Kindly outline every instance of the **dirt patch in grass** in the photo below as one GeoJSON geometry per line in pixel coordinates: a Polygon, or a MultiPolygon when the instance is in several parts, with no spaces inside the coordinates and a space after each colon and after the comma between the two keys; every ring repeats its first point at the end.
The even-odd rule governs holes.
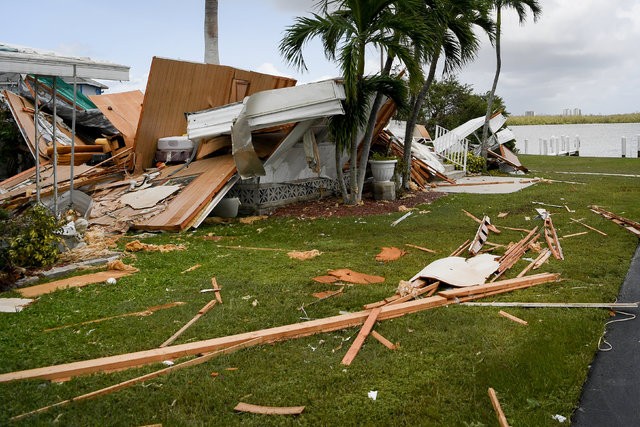
{"type": "Polygon", "coordinates": [[[410,209],[422,204],[427,204],[437,199],[446,195],[445,193],[430,191],[419,191],[406,193],[395,201],[377,201],[370,197],[363,199],[362,203],[355,206],[345,205],[340,197],[331,197],[313,201],[300,202],[279,208],[270,215],[274,217],[296,217],[309,219],[327,217],[364,216],[382,214],[410,209]]]}

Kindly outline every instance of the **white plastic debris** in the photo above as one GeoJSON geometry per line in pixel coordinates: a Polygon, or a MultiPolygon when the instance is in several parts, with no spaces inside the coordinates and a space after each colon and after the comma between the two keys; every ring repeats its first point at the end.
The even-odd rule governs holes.
{"type": "Polygon", "coordinates": [[[557,414],[555,415],[553,415],[552,418],[560,423],[564,423],[567,419],[567,418],[561,415],[557,414]]]}
{"type": "Polygon", "coordinates": [[[256,299],[254,299],[252,303],[252,306],[255,307],[258,305],[258,300],[256,299]]]}
{"type": "Polygon", "coordinates": [[[162,362],[164,365],[169,366],[173,366],[174,364],[175,363],[171,360],[166,360],[162,362]]]}
{"type": "Polygon", "coordinates": [[[117,282],[115,278],[111,277],[110,277],[106,280],[106,284],[111,285],[115,285],[117,282]]]}
{"type": "Polygon", "coordinates": [[[377,398],[378,391],[376,390],[372,391],[369,391],[368,393],[368,397],[371,399],[375,401],[377,398]]]}

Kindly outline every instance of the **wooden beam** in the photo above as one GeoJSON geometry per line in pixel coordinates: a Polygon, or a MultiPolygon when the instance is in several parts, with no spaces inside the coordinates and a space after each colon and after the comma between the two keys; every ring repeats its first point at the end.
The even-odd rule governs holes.
{"type": "Polygon", "coordinates": [[[380,334],[376,331],[372,330],[370,334],[371,336],[377,340],[386,347],[391,350],[395,350],[397,349],[396,345],[380,334]]]}
{"type": "Polygon", "coordinates": [[[378,317],[381,311],[381,308],[376,308],[372,310],[353,343],[343,358],[341,362],[344,365],[350,365],[355,358],[360,349],[364,343],[365,340],[373,328],[378,317]]]}
{"type": "Polygon", "coordinates": [[[539,263],[544,257],[545,261],[550,255],[550,250],[546,249],[540,252],[539,256],[528,264],[517,276],[517,277],[521,277],[525,275],[528,271],[535,267],[535,265],[539,263]]]}
{"type": "Polygon", "coordinates": [[[241,349],[246,348],[255,344],[253,341],[246,341],[246,342],[230,347],[203,355],[185,362],[181,363],[144,375],[110,386],[50,405],[10,418],[13,422],[35,414],[41,413],[53,408],[63,406],[69,403],[88,399],[108,394],[145,381],[155,378],[159,376],[168,374],[176,370],[201,364],[219,355],[228,354],[241,349]]]}
{"type": "MultiPolygon", "coordinates": [[[[353,327],[361,324],[369,317],[370,310],[362,311],[271,328],[201,341],[99,358],[57,365],[0,374],[0,383],[18,380],[35,378],[53,380],[60,378],[68,378],[93,373],[139,366],[155,362],[224,349],[250,340],[254,340],[255,345],[264,343],[296,338],[353,327]]],[[[438,295],[395,305],[382,307],[378,319],[383,320],[447,305],[453,302],[438,295]]]]}
{"type": "Polygon", "coordinates": [[[418,289],[415,294],[411,293],[396,299],[388,303],[389,305],[394,304],[398,304],[404,302],[409,301],[418,297],[426,293],[437,290],[438,286],[440,285],[440,281],[436,281],[436,282],[418,289]]]}
{"type": "Polygon", "coordinates": [[[499,314],[502,316],[517,323],[524,325],[528,325],[528,322],[522,319],[508,313],[500,309],[499,314]]]}
{"type": "Polygon", "coordinates": [[[587,228],[600,234],[604,236],[606,236],[608,235],[600,230],[599,230],[580,221],[573,218],[570,218],[571,221],[579,224],[587,228]]]}
{"type": "Polygon", "coordinates": [[[256,414],[271,415],[297,415],[301,414],[304,410],[306,406],[286,407],[276,407],[255,405],[241,402],[234,407],[234,411],[243,412],[247,412],[256,414]]]}
{"type": "Polygon", "coordinates": [[[615,309],[638,308],[638,303],[546,303],[524,302],[465,302],[460,305],[476,306],[499,307],[510,307],[533,308],[602,308],[615,309]]]}
{"type": "Polygon", "coordinates": [[[130,275],[134,272],[131,271],[108,270],[95,273],[72,277],[43,284],[22,288],[14,289],[24,297],[31,298],[50,293],[58,290],[79,287],[83,287],[92,284],[105,282],[108,278],[119,278],[130,275]]]}
{"type": "Polygon", "coordinates": [[[495,390],[489,387],[488,392],[492,405],[496,413],[500,427],[509,427],[506,417],[502,409],[498,399],[495,390]]]}
{"type": "MultiPolygon", "coordinates": [[[[469,212],[463,209],[461,210],[469,217],[479,224],[483,221],[479,219],[469,212]]],[[[488,225],[488,229],[493,232],[497,234],[500,234],[501,232],[498,228],[493,225],[494,224],[489,223],[488,225]]]]}
{"type": "Polygon", "coordinates": [[[221,288],[219,286],[215,277],[212,277],[211,280],[212,284],[212,288],[214,289],[215,296],[218,303],[222,304],[222,300],[220,292],[221,288]]]}
{"type": "Polygon", "coordinates": [[[174,334],[159,346],[160,348],[165,347],[171,344],[194,323],[201,317],[211,309],[217,302],[216,298],[208,303],[188,322],[174,334]]]}
{"type": "Polygon", "coordinates": [[[419,246],[411,244],[405,244],[405,246],[406,246],[421,250],[422,251],[435,254],[436,253],[438,253],[434,250],[419,246]]]}
{"type": "Polygon", "coordinates": [[[450,299],[491,292],[508,290],[512,288],[519,287],[517,288],[532,286],[539,284],[558,280],[560,274],[554,273],[540,273],[540,274],[498,281],[492,283],[465,287],[464,288],[454,289],[438,292],[438,295],[450,299]]]}

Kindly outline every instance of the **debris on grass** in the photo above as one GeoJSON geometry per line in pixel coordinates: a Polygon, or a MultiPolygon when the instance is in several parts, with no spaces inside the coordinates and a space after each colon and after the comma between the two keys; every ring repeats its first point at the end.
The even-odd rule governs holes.
{"type": "Polygon", "coordinates": [[[153,252],[157,251],[162,253],[179,250],[185,250],[186,246],[182,244],[177,245],[173,244],[157,245],[153,244],[149,244],[143,243],[138,240],[133,241],[129,242],[125,245],[125,250],[131,252],[146,251],[153,252]]]}
{"type": "Polygon", "coordinates": [[[336,277],[340,281],[356,284],[368,284],[383,283],[385,280],[385,278],[381,276],[370,275],[368,274],[356,272],[349,269],[339,269],[328,271],[329,275],[336,277]]]}
{"type": "Polygon", "coordinates": [[[234,408],[235,411],[242,412],[246,412],[255,414],[270,415],[297,415],[301,414],[305,410],[305,406],[286,407],[282,407],[264,406],[256,405],[240,402],[234,408]]]}
{"type": "Polygon", "coordinates": [[[524,325],[528,325],[528,322],[522,319],[508,313],[500,309],[499,314],[500,315],[508,319],[520,324],[524,325]]]}
{"type": "Polygon", "coordinates": [[[118,260],[111,261],[107,263],[107,270],[125,271],[134,272],[140,271],[136,268],[130,265],[123,263],[121,260],[117,259],[118,260]]]}
{"type": "Polygon", "coordinates": [[[202,266],[201,264],[197,264],[190,267],[180,273],[182,274],[193,271],[201,267],[202,266]]]}
{"type": "Polygon", "coordinates": [[[286,254],[292,259],[303,260],[307,260],[312,259],[322,254],[323,253],[316,249],[312,249],[314,250],[304,251],[291,251],[286,254]]]}
{"type": "Polygon", "coordinates": [[[382,247],[381,252],[376,255],[376,261],[383,262],[387,262],[394,261],[399,259],[406,254],[406,252],[396,247],[382,247]]]}

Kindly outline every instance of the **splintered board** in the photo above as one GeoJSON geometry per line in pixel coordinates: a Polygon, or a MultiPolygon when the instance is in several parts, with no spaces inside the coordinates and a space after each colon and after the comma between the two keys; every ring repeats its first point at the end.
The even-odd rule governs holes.
{"type": "MultiPolygon", "coordinates": [[[[225,155],[197,161],[188,168],[180,172],[184,173],[198,174],[169,204],[162,213],[142,222],[133,224],[133,228],[144,230],[155,230],[178,231],[185,229],[190,222],[215,196],[236,172],[236,168],[232,155],[225,155]]],[[[178,173],[176,177],[182,176],[178,173]]]]}

